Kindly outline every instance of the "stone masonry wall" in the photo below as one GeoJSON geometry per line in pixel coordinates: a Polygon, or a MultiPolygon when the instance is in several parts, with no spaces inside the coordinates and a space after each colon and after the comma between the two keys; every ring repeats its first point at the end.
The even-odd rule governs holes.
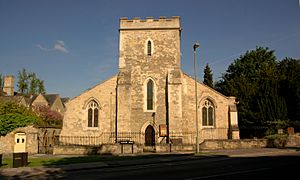
{"type": "Polygon", "coordinates": [[[102,132],[109,132],[114,131],[115,127],[115,111],[116,101],[115,103],[116,95],[116,83],[118,77],[114,76],[102,83],[97,85],[71,100],[66,104],[67,110],[64,116],[63,127],[61,132],[61,136],[97,136],[97,137],[101,136],[102,132]],[[100,108],[99,113],[99,127],[88,127],[87,110],[86,106],[92,99],[99,103],[100,108]]]}
{"type": "Polygon", "coordinates": [[[267,140],[265,139],[244,139],[242,140],[206,140],[202,143],[200,144],[200,148],[204,150],[207,149],[224,149],[249,148],[263,148],[267,147],[267,140]]]}
{"type": "Polygon", "coordinates": [[[15,136],[16,133],[21,132],[26,134],[26,146],[25,150],[30,154],[34,154],[38,153],[38,138],[37,140],[38,134],[38,129],[37,129],[32,126],[28,126],[26,127],[18,128],[13,131],[9,133],[5,136],[0,136],[0,154],[9,154],[14,152],[14,148],[15,136]]]}
{"type": "MultiPolygon", "coordinates": [[[[219,128],[223,135],[218,135],[220,139],[227,139],[227,131],[221,130],[228,127],[229,119],[228,115],[228,111],[229,105],[234,105],[236,99],[227,97],[198,81],[197,87],[198,95],[198,123],[199,131],[206,128],[202,126],[202,104],[205,99],[209,99],[214,105],[215,109],[215,128],[219,128]]],[[[183,73],[183,84],[182,82],[183,96],[183,132],[196,132],[195,109],[195,90],[194,79],[183,73]]]]}
{"type": "MultiPolygon", "coordinates": [[[[122,85],[117,87],[121,89],[118,96],[119,100],[119,105],[129,103],[126,107],[119,106],[118,113],[118,132],[145,132],[145,130],[148,125],[152,125],[157,133],[159,124],[166,124],[167,107],[166,104],[167,98],[166,93],[168,70],[180,69],[180,26],[179,17],[175,17],[168,19],[162,17],[159,19],[148,18],[145,20],[141,20],[136,18],[132,20],[125,19],[121,19],[120,24],[120,50],[119,69],[121,73],[125,72],[131,75],[119,77],[122,78],[126,78],[130,77],[129,85],[127,83],[127,89],[122,85]],[[146,110],[146,86],[149,79],[154,80],[154,110],[146,110]],[[152,52],[151,56],[148,56],[147,51],[147,42],[151,40],[152,46],[152,52]],[[130,95],[127,90],[130,89],[130,95]]],[[[127,82],[126,79],[123,80],[123,82],[127,82]]]]}

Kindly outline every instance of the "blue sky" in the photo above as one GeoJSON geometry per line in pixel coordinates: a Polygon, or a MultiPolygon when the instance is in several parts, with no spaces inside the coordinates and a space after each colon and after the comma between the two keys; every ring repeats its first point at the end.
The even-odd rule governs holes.
{"type": "Polygon", "coordinates": [[[63,97],[75,97],[87,89],[100,83],[118,72],[119,17],[126,17],[131,18],[138,17],[144,18],[151,16],[155,18],[177,16],[181,16],[181,25],[183,29],[181,39],[181,63],[183,71],[193,76],[193,46],[194,42],[200,42],[201,46],[197,51],[197,63],[199,81],[203,79],[203,70],[207,62],[213,70],[214,80],[218,80],[232,62],[242,54],[258,46],[268,47],[275,52],[278,60],[288,57],[300,59],[300,13],[299,0],[169,0],[106,0],[53,0],[49,1],[29,0],[20,1],[16,0],[0,0],[0,71],[2,75],[11,74],[17,77],[18,71],[23,68],[31,72],[37,73],[38,77],[45,81],[47,93],[58,93],[63,97]]]}

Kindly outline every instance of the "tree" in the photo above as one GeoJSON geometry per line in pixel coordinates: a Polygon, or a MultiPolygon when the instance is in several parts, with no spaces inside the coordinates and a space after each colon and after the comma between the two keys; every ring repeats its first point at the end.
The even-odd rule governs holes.
{"type": "Polygon", "coordinates": [[[34,110],[37,114],[42,120],[42,124],[41,122],[40,126],[47,127],[52,127],[61,128],[62,126],[62,124],[63,116],[58,112],[51,110],[49,106],[42,105],[44,106],[38,106],[34,107],[34,110]]]}
{"type": "Polygon", "coordinates": [[[239,123],[241,127],[241,137],[245,136],[249,136],[249,134],[243,134],[243,127],[256,126],[262,126],[267,127],[272,122],[283,121],[287,122],[286,113],[286,105],[285,101],[278,92],[278,78],[276,58],[273,51],[262,47],[258,47],[254,50],[248,51],[237,59],[229,66],[225,74],[223,74],[222,78],[223,79],[216,84],[216,89],[223,93],[223,94],[237,97],[238,103],[239,101],[238,108],[239,123]]]}
{"type": "Polygon", "coordinates": [[[23,67],[23,69],[18,71],[18,81],[17,88],[18,86],[18,91],[23,94],[27,94],[28,92],[28,75],[25,69],[23,67]]]}
{"type": "Polygon", "coordinates": [[[5,103],[1,102],[3,103],[0,103],[0,136],[4,136],[8,133],[19,127],[24,127],[31,124],[38,124],[40,120],[38,116],[33,112],[24,106],[16,104],[16,103],[9,102],[5,103]]]}
{"type": "Polygon", "coordinates": [[[279,81],[278,80],[277,75],[274,75],[274,76],[266,78],[262,78],[260,83],[259,92],[255,98],[257,99],[258,108],[262,122],[263,125],[268,127],[266,133],[266,135],[275,134],[277,133],[277,129],[287,128],[289,122],[288,119],[287,112],[287,108],[285,99],[281,96],[279,95],[278,90],[279,81]]]}
{"type": "Polygon", "coordinates": [[[207,64],[204,70],[204,79],[203,83],[208,86],[212,88],[213,88],[213,75],[211,70],[208,64],[207,64]]]}
{"type": "Polygon", "coordinates": [[[37,82],[38,80],[37,84],[38,88],[37,86],[37,93],[40,94],[45,94],[46,92],[44,84],[44,81],[43,80],[39,80],[38,78],[37,82]]]}
{"type": "Polygon", "coordinates": [[[44,81],[39,79],[35,73],[27,72],[24,68],[18,72],[18,83],[17,85],[19,89],[18,91],[23,94],[25,95],[29,95],[42,93],[46,93],[44,85],[44,81]]]}
{"type": "Polygon", "coordinates": [[[39,81],[37,78],[35,73],[30,73],[28,77],[29,77],[29,92],[27,93],[32,94],[36,94],[39,81]]]}
{"type": "Polygon", "coordinates": [[[277,66],[277,73],[279,76],[279,92],[282,97],[284,97],[285,100],[288,105],[287,110],[288,108],[288,117],[292,122],[300,120],[300,60],[298,60],[290,58],[285,58],[285,59],[279,62],[277,66]]]}
{"type": "Polygon", "coordinates": [[[1,73],[0,76],[0,87],[2,90],[3,87],[3,82],[4,84],[3,80],[3,77],[1,73]]]}

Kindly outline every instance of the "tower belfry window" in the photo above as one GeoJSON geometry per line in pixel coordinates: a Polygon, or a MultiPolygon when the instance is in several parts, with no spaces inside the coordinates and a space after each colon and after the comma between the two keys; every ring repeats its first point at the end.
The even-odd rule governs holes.
{"type": "Polygon", "coordinates": [[[150,39],[147,43],[147,55],[150,56],[152,55],[152,50],[151,52],[152,48],[152,45],[150,39]]]}

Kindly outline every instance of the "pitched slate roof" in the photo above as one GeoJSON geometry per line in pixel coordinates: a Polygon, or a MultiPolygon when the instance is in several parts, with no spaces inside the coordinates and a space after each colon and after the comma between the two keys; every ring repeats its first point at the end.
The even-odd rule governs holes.
{"type": "MultiPolygon", "coordinates": [[[[51,107],[57,98],[59,98],[59,94],[41,94],[46,100],[47,101],[49,106],[51,107]]],[[[31,103],[29,104],[32,104],[36,99],[39,95],[32,95],[31,99],[31,103]]]]}
{"type": "Polygon", "coordinates": [[[26,98],[22,96],[0,96],[0,102],[13,102],[19,104],[23,104],[21,105],[27,106],[29,105],[29,101],[28,98],[26,98]]]}
{"type": "Polygon", "coordinates": [[[43,95],[48,102],[50,107],[51,107],[57,98],[59,98],[59,95],[57,94],[43,94],[43,95]]]}
{"type": "Polygon", "coordinates": [[[61,98],[62,103],[64,104],[70,100],[70,98],[68,97],[63,97],[65,98],[61,98]]]}

